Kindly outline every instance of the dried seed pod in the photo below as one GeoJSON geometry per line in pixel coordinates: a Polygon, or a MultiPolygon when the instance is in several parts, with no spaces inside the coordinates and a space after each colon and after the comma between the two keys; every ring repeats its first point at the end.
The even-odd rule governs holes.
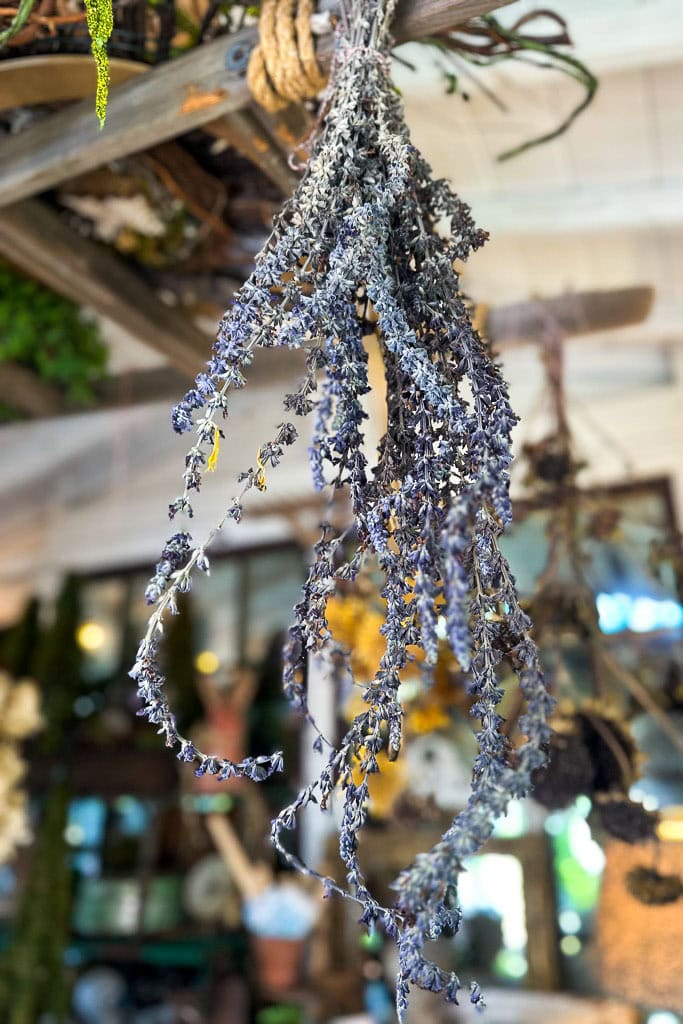
{"type": "Polygon", "coordinates": [[[566,808],[572,804],[579,795],[591,793],[593,789],[594,767],[589,751],[579,730],[574,729],[567,732],[555,731],[549,745],[549,759],[547,764],[534,775],[533,799],[549,810],[558,810],[566,808]]]}
{"type": "Polygon", "coordinates": [[[613,712],[596,703],[587,703],[577,712],[577,722],[594,766],[593,793],[616,793],[626,794],[638,775],[638,750],[627,724],[619,720],[613,712]]]}
{"type": "Polygon", "coordinates": [[[619,793],[612,793],[598,796],[595,802],[595,807],[602,825],[609,834],[622,841],[630,844],[647,842],[656,839],[656,830],[660,819],[658,814],[648,811],[640,804],[619,793]]]}
{"type": "Polygon", "coordinates": [[[642,866],[631,869],[626,875],[625,884],[628,891],[634,898],[645,904],[654,906],[674,903],[683,896],[683,880],[677,875],[660,874],[655,868],[642,866]]]}

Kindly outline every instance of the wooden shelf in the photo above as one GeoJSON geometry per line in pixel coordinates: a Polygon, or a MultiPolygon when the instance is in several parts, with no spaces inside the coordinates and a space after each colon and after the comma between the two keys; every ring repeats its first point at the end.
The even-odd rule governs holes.
{"type": "MultiPolygon", "coordinates": [[[[66,770],[67,779],[74,796],[95,796],[109,798],[127,794],[146,797],[167,796],[178,788],[179,782],[178,768],[175,759],[163,746],[158,750],[148,750],[116,746],[91,746],[77,747],[73,753],[71,763],[66,770]]],[[[30,757],[28,783],[29,790],[34,796],[46,792],[52,783],[55,771],[63,767],[63,762],[51,757],[35,754],[30,757]]]]}
{"type": "Polygon", "coordinates": [[[230,931],[210,933],[188,926],[188,928],[158,935],[108,936],[88,937],[74,936],[68,946],[85,960],[105,959],[113,963],[139,962],[150,965],[200,967],[205,965],[208,957],[215,953],[224,952],[240,955],[246,950],[247,939],[245,933],[238,931],[230,931]]]}

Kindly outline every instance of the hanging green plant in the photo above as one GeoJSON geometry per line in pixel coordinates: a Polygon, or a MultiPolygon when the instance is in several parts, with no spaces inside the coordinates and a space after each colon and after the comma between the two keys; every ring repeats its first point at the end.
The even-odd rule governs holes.
{"type": "Polygon", "coordinates": [[[84,0],[87,16],[87,24],[91,39],[91,47],[97,70],[97,82],[95,106],[101,129],[103,128],[106,116],[109,86],[109,65],[107,49],[107,44],[113,30],[113,7],[112,0],[84,0]]]}
{"type": "MultiPolygon", "coordinates": [[[[85,6],[87,25],[91,40],[91,48],[97,71],[97,79],[95,109],[102,128],[106,117],[109,83],[109,63],[107,45],[114,27],[113,0],[83,0],[85,6]]],[[[10,22],[0,29],[0,50],[16,38],[14,45],[26,44],[27,38],[16,39],[22,31],[26,29],[25,35],[33,36],[32,29],[37,31],[40,25],[49,24],[51,32],[55,32],[55,26],[61,21],[72,21],[71,12],[64,18],[49,19],[40,8],[36,9],[36,0],[19,0],[15,12],[11,8],[0,17],[0,22],[10,17],[10,22]]]]}
{"type": "Polygon", "coordinates": [[[43,380],[58,387],[69,401],[77,405],[86,405],[95,399],[93,384],[105,377],[107,350],[101,340],[97,324],[83,317],[77,305],[8,267],[0,264],[0,362],[16,363],[31,369],[43,380]]]}

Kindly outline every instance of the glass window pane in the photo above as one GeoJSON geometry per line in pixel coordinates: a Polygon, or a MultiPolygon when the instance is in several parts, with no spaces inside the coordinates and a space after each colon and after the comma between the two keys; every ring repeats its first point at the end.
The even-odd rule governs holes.
{"type": "Polygon", "coordinates": [[[292,609],[298,598],[303,576],[302,557],[299,549],[291,547],[251,556],[249,560],[245,652],[246,661],[254,663],[262,660],[274,635],[291,625],[292,609]]]}
{"type": "Polygon", "coordinates": [[[86,680],[94,682],[112,676],[119,666],[122,654],[123,634],[127,588],[125,579],[120,576],[88,581],[82,589],[81,604],[81,622],[77,631],[77,640],[83,652],[83,675],[86,680]]]}

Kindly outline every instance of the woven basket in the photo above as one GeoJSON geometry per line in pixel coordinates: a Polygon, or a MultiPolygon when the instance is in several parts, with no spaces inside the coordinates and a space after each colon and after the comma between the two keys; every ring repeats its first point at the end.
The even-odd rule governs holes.
{"type": "MultiPolygon", "coordinates": [[[[645,905],[631,895],[626,888],[626,875],[634,868],[652,863],[653,855],[650,847],[628,845],[613,841],[608,846],[597,920],[597,934],[601,982],[609,993],[647,1007],[683,1013],[683,973],[681,959],[683,947],[683,900],[664,905],[645,905]]],[[[662,874],[683,874],[683,842],[662,842],[657,857],[657,870],[662,874]]]]}

